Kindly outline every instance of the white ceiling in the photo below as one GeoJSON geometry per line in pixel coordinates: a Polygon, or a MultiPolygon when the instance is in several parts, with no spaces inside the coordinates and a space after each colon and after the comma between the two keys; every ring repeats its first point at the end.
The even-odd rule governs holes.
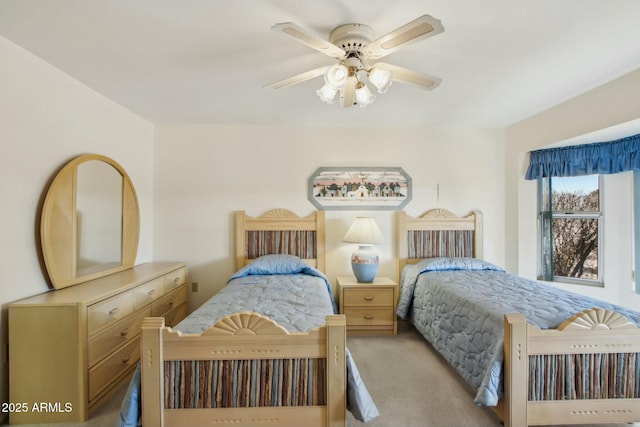
{"type": "Polygon", "coordinates": [[[0,0],[0,34],[109,98],[154,123],[329,126],[437,126],[504,127],[600,85],[640,67],[640,0],[273,0],[0,0]],[[269,30],[274,23],[291,21],[325,39],[336,25],[355,22],[371,26],[379,37],[425,13],[443,21],[445,32],[385,57],[384,61],[443,78],[442,84],[431,92],[396,83],[367,108],[345,109],[320,102],[314,91],[322,85],[322,77],[273,92],[262,89],[265,85],[334,61],[285,35],[269,30]]]}

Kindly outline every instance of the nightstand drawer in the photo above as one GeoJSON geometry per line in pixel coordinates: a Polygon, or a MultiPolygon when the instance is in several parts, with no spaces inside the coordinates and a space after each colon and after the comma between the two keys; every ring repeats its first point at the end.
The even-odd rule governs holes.
{"type": "Polygon", "coordinates": [[[393,289],[378,289],[368,288],[366,289],[345,289],[343,305],[346,307],[359,306],[394,306],[394,296],[393,289]]]}
{"type": "Polygon", "coordinates": [[[376,309],[378,308],[344,308],[344,314],[346,315],[347,325],[350,326],[370,326],[393,325],[394,321],[394,314],[391,310],[384,308],[376,309]]]}

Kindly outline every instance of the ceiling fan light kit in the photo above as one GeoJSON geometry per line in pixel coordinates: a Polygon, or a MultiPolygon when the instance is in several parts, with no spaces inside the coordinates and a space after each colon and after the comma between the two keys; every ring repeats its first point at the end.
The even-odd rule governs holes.
{"type": "Polygon", "coordinates": [[[374,86],[379,94],[385,93],[393,82],[408,83],[421,88],[430,90],[438,86],[441,81],[439,78],[382,62],[369,63],[368,61],[377,59],[403,48],[408,44],[442,33],[444,29],[439,20],[427,15],[423,15],[386,35],[375,40],[372,28],[362,24],[348,24],[337,27],[330,33],[328,41],[310,34],[293,23],[282,23],[274,25],[272,29],[288,35],[302,43],[337,60],[336,64],[321,67],[266,86],[266,89],[275,90],[302,82],[323,75],[325,83],[316,93],[322,101],[332,105],[337,94],[340,93],[340,106],[345,107],[365,107],[375,101],[375,96],[367,86],[367,82],[374,86]]]}
{"type": "Polygon", "coordinates": [[[361,106],[359,107],[364,107],[370,104],[375,100],[375,96],[371,92],[367,86],[363,82],[357,81],[355,88],[355,93],[356,105],[361,106]]]}
{"type": "Polygon", "coordinates": [[[329,104],[332,104],[335,97],[338,91],[339,90],[334,88],[328,84],[325,84],[322,88],[317,90],[316,93],[320,98],[323,101],[329,104]]]}
{"type": "Polygon", "coordinates": [[[342,63],[331,66],[327,71],[324,76],[326,84],[327,84],[338,90],[343,89],[346,84],[348,79],[350,76],[350,70],[342,63]]]}
{"type": "Polygon", "coordinates": [[[389,70],[385,70],[381,68],[377,68],[373,67],[368,75],[370,81],[377,89],[380,94],[385,93],[390,86],[392,82],[393,77],[393,73],[389,70]]]}

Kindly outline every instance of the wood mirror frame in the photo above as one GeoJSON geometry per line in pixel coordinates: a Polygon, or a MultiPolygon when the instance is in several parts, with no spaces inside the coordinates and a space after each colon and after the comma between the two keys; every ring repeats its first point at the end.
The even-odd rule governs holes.
{"type": "Polygon", "coordinates": [[[137,196],[133,185],[126,171],[114,160],[102,155],[94,154],[85,154],[72,160],[64,166],[56,176],[48,190],[42,209],[40,229],[43,258],[52,285],[56,290],[81,283],[134,267],[139,239],[139,208],[137,196]],[[115,173],[119,173],[122,179],[121,195],[121,216],[120,257],[113,263],[107,263],[88,273],[78,273],[79,237],[79,215],[77,211],[78,183],[78,167],[88,162],[103,162],[113,167],[115,173]]]}

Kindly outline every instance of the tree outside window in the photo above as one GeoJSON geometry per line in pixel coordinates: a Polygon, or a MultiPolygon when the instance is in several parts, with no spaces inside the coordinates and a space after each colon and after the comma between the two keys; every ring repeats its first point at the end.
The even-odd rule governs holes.
{"type": "Polygon", "coordinates": [[[602,285],[601,257],[602,253],[601,243],[602,226],[601,197],[600,180],[598,174],[589,176],[544,178],[540,180],[539,205],[541,258],[540,273],[541,280],[602,285]]]}

